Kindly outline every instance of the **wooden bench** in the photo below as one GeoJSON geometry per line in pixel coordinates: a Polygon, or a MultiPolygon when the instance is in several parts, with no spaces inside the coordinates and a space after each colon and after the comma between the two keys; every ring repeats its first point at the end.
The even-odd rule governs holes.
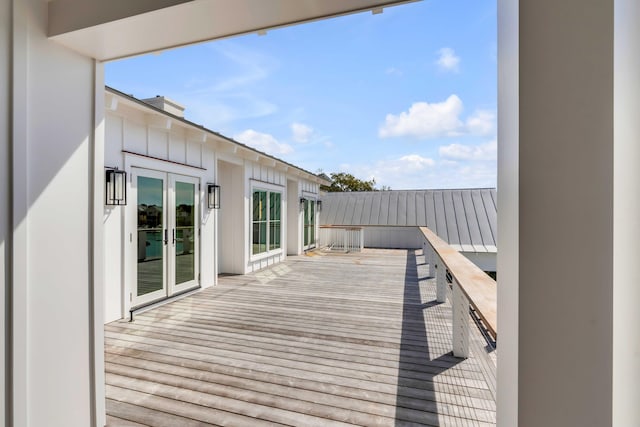
{"type": "Polygon", "coordinates": [[[437,300],[443,303],[446,299],[447,293],[446,271],[450,271],[452,282],[453,327],[453,345],[454,355],[458,357],[468,357],[469,311],[469,306],[471,306],[493,339],[497,341],[497,286],[495,281],[467,258],[449,245],[432,231],[426,227],[419,227],[425,239],[424,249],[428,264],[430,277],[436,275],[437,291],[437,300]]]}

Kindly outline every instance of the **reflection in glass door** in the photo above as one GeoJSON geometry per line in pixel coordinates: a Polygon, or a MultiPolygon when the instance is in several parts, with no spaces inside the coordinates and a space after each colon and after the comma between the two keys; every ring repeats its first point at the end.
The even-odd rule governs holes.
{"type": "Polygon", "coordinates": [[[137,287],[135,295],[137,301],[141,303],[155,299],[166,294],[165,272],[166,268],[165,256],[166,234],[165,217],[164,212],[166,183],[164,174],[156,173],[149,171],[146,176],[136,175],[137,201],[137,287]]]}
{"type": "Polygon", "coordinates": [[[197,179],[171,174],[172,202],[175,213],[172,217],[171,231],[172,239],[172,246],[171,250],[173,259],[172,266],[172,292],[180,291],[197,285],[197,248],[196,207],[196,199],[197,179]]]}
{"type": "Polygon", "coordinates": [[[137,201],[137,254],[135,284],[132,301],[134,307],[198,286],[198,204],[198,179],[184,176],[133,168],[133,192],[137,201]]]}

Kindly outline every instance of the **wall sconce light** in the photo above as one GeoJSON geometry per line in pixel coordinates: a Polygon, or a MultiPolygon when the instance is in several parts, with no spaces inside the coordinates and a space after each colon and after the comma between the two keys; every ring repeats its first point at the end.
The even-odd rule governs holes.
{"type": "Polygon", "coordinates": [[[322,202],[321,200],[317,200],[317,209],[318,211],[322,211],[322,202]]]}
{"type": "Polygon", "coordinates": [[[220,186],[215,184],[207,184],[208,208],[211,209],[220,209],[220,186]]]}
{"type": "Polygon", "coordinates": [[[107,168],[105,180],[106,184],[105,193],[105,205],[126,205],[126,172],[115,168],[107,168]]]}
{"type": "Polygon", "coordinates": [[[299,199],[300,203],[300,209],[303,210],[304,210],[305,204],[307,200],[306,198],[302,197],[299,199]]]}

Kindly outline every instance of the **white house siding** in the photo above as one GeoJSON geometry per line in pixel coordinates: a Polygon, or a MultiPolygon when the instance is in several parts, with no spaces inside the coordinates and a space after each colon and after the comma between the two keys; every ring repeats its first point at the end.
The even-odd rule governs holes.
{"type": "MultiPolygon", "coordinates": [[[[246,245],[245,252],[247,261],[245,273],[256,271],[280,262],[286,259],[287,254],[297,254],[302,253],[302,237],[289,238],[289,233],[296,233],[301,236],[303,219],[301,214],[289,219],[290,214],[300,211],[299,206],[299,197],[309,197],[314,199],[318,198],[319,185],[302,178],[293,178],[285,172],[276,168],[253,161],[245,161],[245,170],[246,187],[245,196],[245,215],[246,220],[245,231],[247,236],[251,236],[251,200],[253,189],[256,188],[279,191],[282,199],[281,221],[282,227],[281,248],[272,253],[251,255],[251,238],[244,239],[246,245]],[[287,186],[292,183],[298,187],[298,196],[292,200],[287,186]],[[296,244],[300,245],[296,248],[289,248],[289,243],[296,244]],[[289,221],[293,221],[297,226],[290,225],[289,221]]],[[[316,230],[319,224],[316,220],[316,230]]]]}
{"type": "Polygon", "coordinates": [[[291,179],[287,179],[287,197],[289,202],[287,204],[287,216],[288,220],[287,225],[287,255],[297,255],[302,253],[302,242],[303,236],[299,231],[302,226],[302,214],[299,203],[297,203],[300,193],[300,185],[299,181],[291,179]]]}
{"type": "Polygon", "coordinates": [[[319,184],[304,178],[312,175],[270,157],[147,106],[134,99],[108,89],[105,96],[106,116],[104,167],[116,167],[128,173],[128,198],[126,206],[105,206],[103,214],[105,262],[105,323],[128,316],[135,290],[137,278],[135,273],[136,255],[137,202],[131,191],[131,172],[140,168],[198,178],[201,186],[198,213],[200,222],[199,259],[200,287],[214,286],[218,273],[231,273],[242,274],[268,267],[285,259],[288,252],[297,254],[302,252],[301,237],[294,235],[302,233],[302,215],[294,216],[292,225],[288,224],[288,212],[300,211],[298,197],[318,198],[319,184]],[[282,195],[281,248],[270,253],[251,255],[251,200],[253,187],[279,190],[282,195]],[[209,210],[206,205],[206,183],[218,183],[221,187],[221,209],[209,210]],[[300,242],[299,247],[288,249],[288,233],[293,233],[292,242],[300,242]],[[287,187],[288,183],[294,183],[296,195],[291,201],[287,187]]]}
{"type": "MultiPolygon", "coordinates": [[[[158,115],[142,112],[116,95],[107,94],[107,102],[105,138],[105,166],[122,168],[130,175],[133,167],[177,173],[199,178],[203,190],[206,183],[215,181],[215,153],[211,146],[204,143],[201,134],[192,132],[178,121],[158,115]],[[175,165],[161,160],[181,163],[175,165]]],[[[129,191],[127,206],[104,206],[105,248],[105,322],[116,320],[126,316],[131,306],[129,293],[134,292],[136,279],[133,270],[133,239],[126,238],[130,233],[135,237],[136,220],[125,220],[137,206],[129,191]]],[[[214,286],[217,277],[215,257],[215,211],[208,210],[205,205],[204,190],[200,191],[199,215],[200,227],[200,287],[214,286]]]]}

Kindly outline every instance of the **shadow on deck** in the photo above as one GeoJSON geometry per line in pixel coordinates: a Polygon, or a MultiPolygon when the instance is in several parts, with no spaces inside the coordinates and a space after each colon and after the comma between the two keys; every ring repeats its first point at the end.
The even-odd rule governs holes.
{"type": "Polygon", "coordinates": [[[310,256],[290,257],[287,262],[251,275],[220,277],[218,286],[137,316],[135,323],[115,322],[105,327],[107,409],[110,426],[290,425],[295,426],[336,426],[355,425],[380,426],[429,425],[482,426],[495,424],[495,402],[481,365],[475,357],[464,360],[451,357],[451,324],[449,303],[435,304],[435,281],[425,276],[427,270],[420,251],[367,250],[359,254],[328,254],[317,252],[310,256]]]}

